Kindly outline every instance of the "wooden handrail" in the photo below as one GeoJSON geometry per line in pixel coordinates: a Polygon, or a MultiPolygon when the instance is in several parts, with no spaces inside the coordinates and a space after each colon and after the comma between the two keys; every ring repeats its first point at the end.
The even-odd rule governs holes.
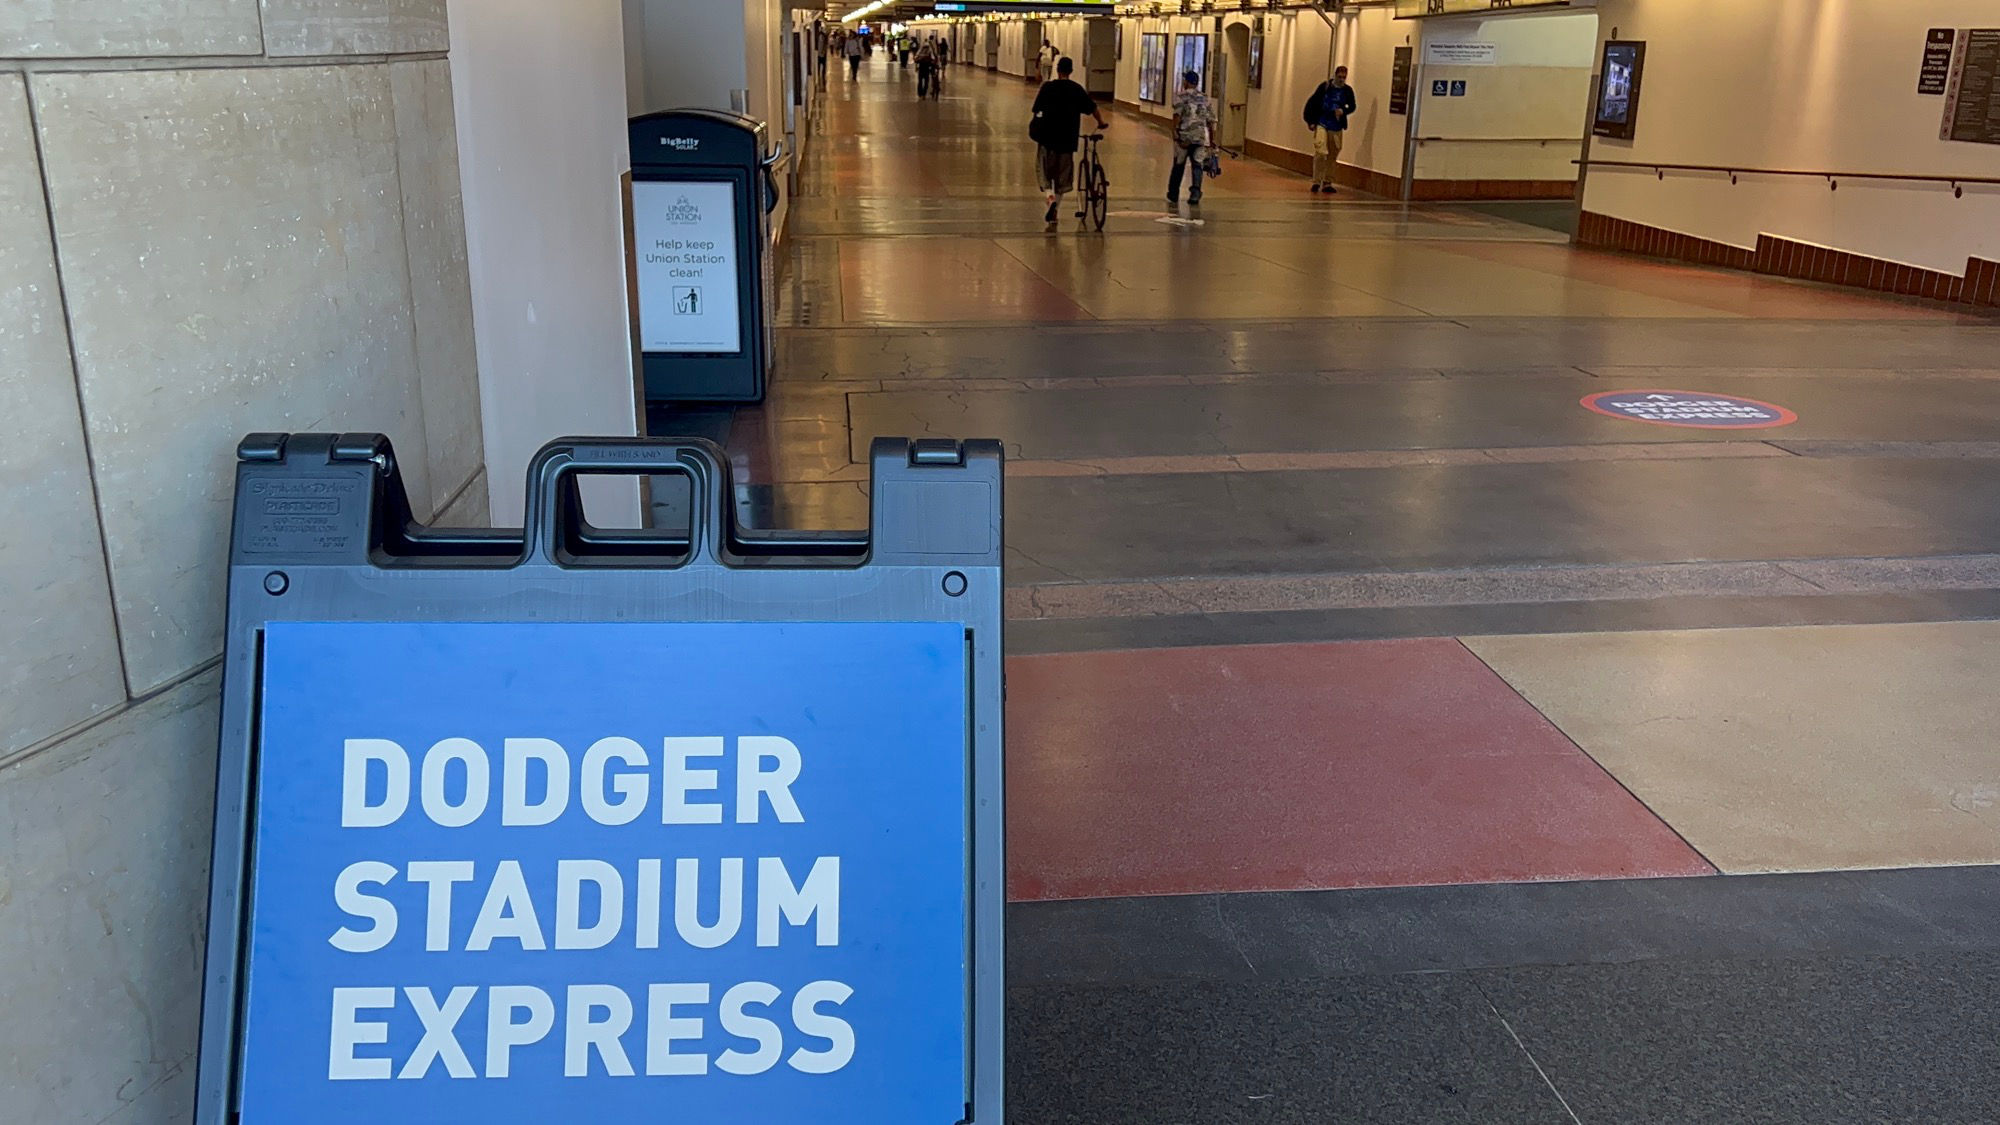
{"type": "Polygon", "coordinates": [[[1458,143],[1483,142],[1500,143],[1567,143],[1580,145],[1582,140],[1580,136],[1548,137],[1469,136],[1463,137],[1429,136],[1421,136],[1417,138],[1419,143],[1441,142],[1458,143]]]}
{"type": "Polygon", "coordinates": [[[2000,186],[2000,178],[1991,177],[1790,170],[1738,166],[1685,164],[1668,162],[1580,159],[1570,162],[1584,168],[1599,167],[1633,168],[1654,170],[1659,179],[1664,180],[1666,171],[1685,171],[1727,174],[1734,185],[1742,175],[1762,175],[1787,177],[1824,178],[1829,182],[1830,190],[1837,190],[1841,179],[1950,184],[1953,188],[1954,198],[1962,198],[1965,185],[2000,186]]]}

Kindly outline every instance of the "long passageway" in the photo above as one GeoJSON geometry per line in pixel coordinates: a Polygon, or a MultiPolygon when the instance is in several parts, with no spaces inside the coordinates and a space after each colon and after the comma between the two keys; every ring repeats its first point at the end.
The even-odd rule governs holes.
{"type": "MultiPolygon", "coordinates": [[[[795,526],[862,526],[867,445],[876,434],[999,436],[1009,447],[1010,867],[1017,1034],[1013,1096],[1024,1121],[1538,1121],[1611,1120],[1636,1051],[1660,1074],[1709,1074],[1665,1120],[1722,1120],[1731,1098],[1791,1098],[1791,1121],[1840,1117],[1806,1060],[1847,1030],[1841,1010],[1947,1009],[1963,973],[2000,967],[1995,938],[1951,923],[1968,902],[2000,904],[1993,869],[1854,871],[2000,863],[1991,739],[2000,711],[1973,655],[2000,642],[2000,326],[1959,308],[1572,248],[1563,205],[1407,205],[1350,192],[1319,197],[1295,174],[1233,158],[1198,210],[1166,202],[1167,137],[1118,109],[1104,145],[1114,202],[1101,234],[1068,216],[1045,229],[1026,127],[1034,86],[955,65],[940,100],[917,100],[914,75],[877,54],[855,82],[836,72],[795,202],[780,289],[780,376],[766,405],[736,414],[730,435],[752,519],[795,526]],[[1690,1014],[1750,1037],[1728,1051],[1673,1026],[1690,1014]]],[[[1994,1094],[1958,1090],[1933,1119],[1986,1117],[1994,1094]]]]}

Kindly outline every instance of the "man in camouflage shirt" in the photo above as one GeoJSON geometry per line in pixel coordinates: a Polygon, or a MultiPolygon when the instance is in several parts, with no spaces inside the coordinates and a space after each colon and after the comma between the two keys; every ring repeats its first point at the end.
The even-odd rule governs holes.
{"type": "Polygon", "coordinates": [[[1215,112],[1212,100],[1200,91],[1200,74],[1192,69],[1183,73],[1183,87],[1175,102],[1174,128],[1176,156],[1167,191],[1167,201],[1178,206],[1184,171],[1191,166],[1192,174],[1188,198],[1189,205],[1199,205],[1201,201],[1204,157],[1208,148],[1212,146],[1215,112]]]}

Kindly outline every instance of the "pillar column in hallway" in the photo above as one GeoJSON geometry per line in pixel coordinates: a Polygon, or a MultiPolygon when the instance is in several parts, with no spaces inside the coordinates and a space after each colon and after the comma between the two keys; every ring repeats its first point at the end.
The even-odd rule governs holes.
{"type": "Polygon", "coordinates": [[[394,437],[424,513],[483,523],[482,448],[443,0],[133,0],[118,4],[25,0],[0,6],[0,277],[0,475],[8,530],[0,539],[0,685],[0,817],[12,840],[0,877],[0,999],[0,1104],[22,1121],[182,1122],[189,1111],[205,906],[223,571],[234,443],[246,430],[381,429],[394,437]]]}

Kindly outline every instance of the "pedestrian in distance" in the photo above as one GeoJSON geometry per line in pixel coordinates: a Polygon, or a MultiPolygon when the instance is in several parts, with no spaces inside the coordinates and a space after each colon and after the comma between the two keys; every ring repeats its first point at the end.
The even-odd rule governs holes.
{"type": "Polygon", "coordinates": [[[1215,114],[1213,101],[1200,90],[1200,74],[1192,69],[1183,73],[1182,89],[1175,102],[1174,133],[1176,152],[1167,192],[1167,201],[1178,206],[1185,171],[1192,169],[1188,198],[1189,205],[1197,206],[1201,203],[1205,156],[1214,143],[1213,133],[1215,114]]]}
{"type": "Polygon", "coordinates": [[[938,80],[938,58],[934,40],[926,39],[918,47],[915,53],[918,77],[917,88],[917,96],[921,99],[932,95],[938,80]]]}
{"type": "Polygon", "coordinates": [[[845,40],[844,51],[848,64],[850,76],[850,80],[858,80],[858,75],[865,53],[864,37],[858,34],[850,33],[845,40]]]}
{"type": "Polygon", "coordinates": [[[1042,85],[1035,101],[1029,132],[1036,143],[1038,184],[1049,202],[1045,219],[1052,230],[1057,222],[1062,196],[1074,188],[1075,160],[1080,141],[1082,117],[1087,114],[1095,120],[1100,131],[1108,126],[1095,99],[1070,77],[1073,72],[1073,62],[1065,56],[1056,63],[1056,77],[1042,85]]]}
{"type": "Polygon", "coordinates": [[[1333,77],[1317,87],[1304,108],[1305,121],[1312,133],[1314,154],[1312,192],[1336,193],[1335,174],[1350,116],[1356,111],[1357,103],[1353,88],[1347,84],[1348,68],[1342,65],[1335,69],[1333,77]]]}

